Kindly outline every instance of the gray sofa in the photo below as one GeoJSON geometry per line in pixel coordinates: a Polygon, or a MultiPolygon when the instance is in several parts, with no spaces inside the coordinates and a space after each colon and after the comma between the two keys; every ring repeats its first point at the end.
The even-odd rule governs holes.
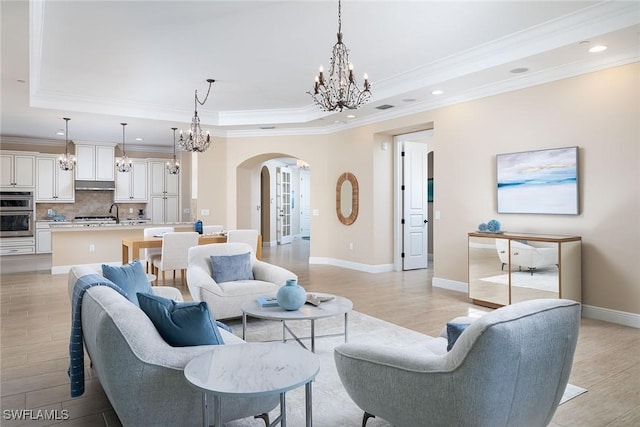
{"type": "MultiPolygon", "coordinates": [[[[216,346],[171,347],[163,340],[146,314],[114,289],[106,286],[96,286],[86,290],[82,305],[82,329],[86,352],[91,360],[93,369],[123,426],[137,426],[202,425],[202,395],[187,382],[183,374],[184,367],[193,358],[216,346]]],[[[263,398],[241,398],[222,400],[224,421],[242,418],[269,412],[279,404],[278,396],[263,398]]],[[[73,288],[77,279],[87,274],[101,274],[98,270],[85,266],[76,266],[71,269],[68,277],[69,295],[73,294],[73,288]]],[[[178,289],[167,287],[152,287],[155,294],[180,301],[182,297],[178,289]]],[[[226,345],[243,345],[244,341],[227,331],[219,329],[226,345]]],[[[210,406],[210,420],[215,416],[210,406]]]]}
{"type": "Polygon", "coordinates": [[[410,352],[388,346],[348,343],[336,347],[334,355],[339,376],[348,393],[357,405],[365,411],[364,426],[369,415],[378,416],[397,426],[491,426],[545,426],[550,423],[566,387],[571,370],[579,329],[581,308],[579,303],[569,300],[544,299],[523,302],[500,308],[473,321],[462,333],[451,349],[447,352],[447,339],[442,337],[434,338],[419,351],[410,352]]]}

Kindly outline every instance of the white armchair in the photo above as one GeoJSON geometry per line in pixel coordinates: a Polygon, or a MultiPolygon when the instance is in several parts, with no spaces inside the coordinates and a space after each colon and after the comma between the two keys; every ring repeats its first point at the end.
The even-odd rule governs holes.
{"type": "Polygon", "coordinates": [[[289,279],[297,279],[297,275],[292,272],[281,267],[258,260],[250,245],[238,242],[236,243],[223,243],[195,246],[189,249],[187,273],[187,282],[190,293],[194,301],[206,301],[212,313],[216,319],[223,319],[242,316],[241,305],[245,302],[263,295],[275,295],[280,287],[289,279]],[[251,268],[255,280],[244,280],[230,281],[218,283],[214,280],[211,260],[211,256],[244,254],[250,251],[251,268]]]}
{"type": "MultiPolygon", "coordinates": [[[[558,266],[558,252],[557,247],[537,247],[517,241],[511,239],[511,265],[518,266],[521,270],[524,266],[532,275],[535,269],[551,266],[558,266]]],[[[495,240],[496,249],[502,265],[502,269],[509,264],[509,240],[499,238],[495,240]]]]}

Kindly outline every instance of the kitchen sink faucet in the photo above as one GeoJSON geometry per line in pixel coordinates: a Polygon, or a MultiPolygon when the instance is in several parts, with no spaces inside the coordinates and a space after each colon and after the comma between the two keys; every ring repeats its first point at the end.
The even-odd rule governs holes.
{"type": "Polygon", "coordinates": [[[116,211],[116,223],[119,223],[119,208],[117,204],[113,202],[109,209],[109,213],[112,213],[112,211],[115,205],[116,211]]]}

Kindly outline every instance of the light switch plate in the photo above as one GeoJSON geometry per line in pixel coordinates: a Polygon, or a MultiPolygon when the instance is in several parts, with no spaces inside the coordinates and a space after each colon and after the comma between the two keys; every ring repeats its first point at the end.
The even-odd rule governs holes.
{"type": "Polygon", "coordinates": [[[201,211],[201,215],[204,216],[206,216],[210,215],[210,210],[208,209],[202,209],[201,211]]]}

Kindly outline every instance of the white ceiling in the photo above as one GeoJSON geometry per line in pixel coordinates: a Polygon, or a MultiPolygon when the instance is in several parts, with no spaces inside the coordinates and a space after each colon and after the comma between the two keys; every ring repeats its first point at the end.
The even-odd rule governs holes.
{"type": "Polygon", "coordinates": [[[166,149],[173,145],[171,126],[186,130],[193,114],[195,89],[202,99],[207,92],[206,78],[215,78],[208,101],[197,109],[204,128],[225,136],[322,133],[398,116],[636,61],[640,59],[640,2],[546,1],[345,1],[342,5],[342,33],[360,83],[365,71],[372,83],[372,99],[367,106],[356,111],[329,114],[319,111],[308,94],[320,63],[327,67],[337,32],[337,1],[21,1],[1,1],[2,37],[2,140],[19,142],[28,137],[65,141],[55,133],[64,129],[63,117],[70,117],[69,139],[84,141],[122,142],[122,121],[127,122],[127,145],[166,149]],[[609,50],[596,54],[586,52],[594,44],[606,44],[609,50]],[[522,66],[530,71],[516,75],[509,71],[522,66]],[[375,108],[386,103],[395,107],[383,112],[375,108]],[[431,95],[434,89],[444,90],[444,95],[431,95]]]}

